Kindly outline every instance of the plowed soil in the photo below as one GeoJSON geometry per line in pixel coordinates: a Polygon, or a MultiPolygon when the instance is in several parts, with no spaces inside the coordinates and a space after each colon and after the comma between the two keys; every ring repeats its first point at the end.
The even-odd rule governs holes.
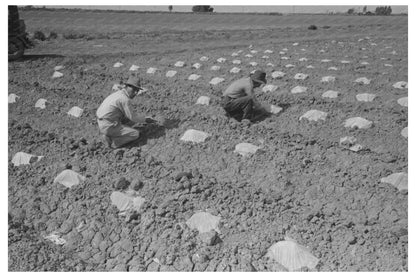
{"type": "Polygon", "coordinates": [[[90,31],[90,38],[66,39],[62,37],[37,43],[21,60],[8,63],[8,92],[20,96],[16,103],[9,104],[8,137],[8,205],[9,209],[8,252],[9,271],[280,271],[286,269],[265,257],[268,247],[288,236],[307,248],[320,260],[315,271],[408,271],[408,190],[400,190],[379,180],[393,173],[408,171],[408,142],[399,132],[408,125],[407,107],[399,106],[396,100],[407,95],[407,90],[393,89],[393,84],[408,79],[407,21],[398,23],[376,20],[374,24],[333,26],[328,29],[308,30],[307,26],[211,31],[160,31],[156,34],[130,33],[104,38],[90,31]],[[148,93],[133,100],[136,110],[149,116],[166,118],[165,126],[151,125],[142,130],[142,137],[135,145],[119,150],[106,148],[99,136],[95,112],[114,84],[133,73],[141,76],[148,93]],[[279,86],[276,92],[257,93],[259,100],[285,108],[281,113],[249,125],[228,118],[219,105],[222,91],[232,81],[257,68],[265,69],[269,83],[279,86]],[[145,184],[137,193],[146,199],[137,219],[131,221],[120,215],[109,198],[121,176],[132,182],[140,180],[145,184]],[[189,229],[185,223],[196,211],[206,211],[221,217],[219,241],[213,245],[203,244],[196,231],[189,229]],[[84,184],[69,188],[52,182],[59,173],[69,167],[87,178],[84,184]],[[205,142],[196,144],[182,142],[180,138],[187,129],[196,129],[211,134],[205,142]],[[10,161],[18,151],[46,157],[30,165],[15,167],[10,161]],[[247,142],[263,147],[256,153],[245,158],[232,151],[239,142],[247,142]],[[373,122],[371,129],[348,129],[343,126],[346,119],[359,116],[373,122]],[[353,152],[338,145],[340,138],[353,135],[364,148],[361,152],[353,152]],[[299,121],[300,116],[312,109],[328,112],[326,120],[317,122],[299,121]],[[63,245],[57,245],[43,237],[56,231],[67,242],[63,245]],[[355,95],[366,92],[378,95],[373,102],[357,102],[355,95]],[[66,112],[73,106],[84,108],[81,118],[70,117],[66,112]],[[331,100],[320,96],[327,90],[340,91],[340,97],[331,100]],[[234,59],[242,60],[240,74],[229,73],[234,59]],[[210,106],[194,105],[202,94],[211,97],[210,106]],[[51,79],[56,65],[64,65],[62,78],[51,79]],[[36,109],[34,105],[39,97],[49,101],[45,110],[36,109]],[[190,180],[174,181],[179,172],[193,172],[190,180]],[[293,94],[289,90],[298,85],[308,87],[307,93],[293,94]],[[287,73],[282,79],[274,80],[270,75],[275,69],[287,73]],[[360,76],[372,80],[368,86],[353,83],[360,76]],[[310,77],[302,82],[293,78],[296,73],[307,73],[310,77]],[[322,83],[320,78],[331,75],[337,79],[331,83],[322,83]],[[226,80],[215,86],[208,84],[215,76],[226,80]],[[165,76],[167,70],[177,70],[173,79],[165,76]],[[192,74],[202,75],[196,82],[186,79],[192,74]],[[159,68],[155,74],[145,74],[148,67],[159,68]],[[178,60],[187,63],[182,69],[173,66],[178,60]],[[138,72],[128,71],[132,64],[140,66],[138,72]],[[222,66],[218,72],[209,70],[212,65],[222,66]],[[244,57],[252,50],[257,50],[253,58],[244,57]],[[190,67],[197,62],[203,64],[199,70],[190,67]],[[117,61],[125,65],[119,68],[112,67],[117,61]],[[221,56],[227,59],[223,64],[216,61],[221,56]],[[198,60],[203,56],[210,57],[205,63],[198,60]],[[250,61],[258,62],[258,67],[249,66],[250,61]],[[230,55],[241,49],[238,58],[230,55]],[[295,68],[285,68],[290,62],[295,68]],[[327,70],[335,65],[337,71],[327,70]],[[274,53],[264,54],[268,48],[274,53]],[[300,62],[302,56],[309,60],[300,62]],[[279,54],[286,47],[286,54],[279,54]]]}

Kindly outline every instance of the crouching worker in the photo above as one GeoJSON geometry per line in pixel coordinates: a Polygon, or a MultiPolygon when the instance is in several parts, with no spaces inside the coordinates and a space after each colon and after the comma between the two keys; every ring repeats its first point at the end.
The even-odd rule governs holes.
{"type": "Polygon", "coordinates": [[[261,110],[261,105],[255,97],[254,93],[254,89],[263,85],[267,83],[266,78],[266,72],[259,70],[257,70],[248,77],[242,78],[233,82],[223,93],[222,106],[229,116],[233,117],[239,121],[246,119],[252,121],[254,118],[254,110],[261,110]]]}
{"type": "Polygon", "coordinates": [[[109,147],[113,144],[116,149],[139,138],[139,131],[133,128],[132,126],[146,123],[146,119],[143,115],[139,115],[134,112],[131,106],[131,101],[136,95],[140,95],[143,91],[139,79],[135,77],[130,77],[123,88],[113,93],[106,98],[97,110],[96,115],[98,119],[98,124],[100,132],[109,147]]]}

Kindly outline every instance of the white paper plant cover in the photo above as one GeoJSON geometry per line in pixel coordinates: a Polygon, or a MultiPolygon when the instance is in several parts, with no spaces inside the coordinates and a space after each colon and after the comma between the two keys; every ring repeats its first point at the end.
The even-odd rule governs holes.
{"type": "Polygon", "coordinates": [[[157,70],[157,68],[150,67],[149,69],[148,67],[147,73],[150,74],[154,74],[157,70]]]}
{"type": "Polygon", "coordinates": [[[296,67],[292,64],[288,64],[284,66],[287,68],[292,68],[296,67]]]}
{"type": "Polygon", "coordinates": [[[191,229],[196,229],[200,232],[198,233],[203,233],[208,232],[212,230],[217,231],[215,232],[220,233],[219,227],[220,219],[222,218],[218,217],[206,212],[197,212],[190,218],[186,221],[186,225],[191,229]]]}
{"type": "Polygon", "coordinates": [[[308,78],[308,75],[301,73],[297,73],[294,77],[294,79],[299,80],[304,80],[308,78]]]}
{"type": "Polygon", "coordinates": [[[326,82],[333,82],[335,81],[335,77],[333,76],[324,76],[323,78],[322,76],[321,82],[325,83],[326,82]]]}
{"type": "Polygon", "coordinates": [[[344,64],[348,64],[351,62],[346,60],[341,60],[341,63],[344,64]]]}
{"type": "Polygon", "coordinates": [[[196,104],[207,105],[209,105],[210,99],[210,97],[206,96],[200,96],[198,99],[196,104]]]}
{"type": "Polygon", "coordinates": [[[328,113],[317,110],[309,110],[303,115],[299,118],[299,120],[306,119],[310,121],[314,121],[323,120],[323,122],[326,118],[328,113]]]}
{"type": "Polygon", "coordinates": [[[63,171],[54,179],[54,183],[58,183],[64,185],[64,186],[69,188],[73,186],[78,185],[85,181],[86,178],[76,172],[69,169],[67,169],[63,171]]]}
{"type": "Polygon", "coordinates": [[[297,43],[293,43],[293,46],[298,46],[300,44],[296,42],[297,43]]]}
{"type": "Polygon", "coordinates": [[[202,76],[195,74],[191,74],[188,78],[188,80],[190,80],[194,81],[200,78],[202,76]]]}
{"type": "Polygon", "coordinates": [[[241,64],[241,60],[233,60],[232,63],[235,64],[241,64]]]}
{"type": "Polygon", "coordinates": [[[43,238],[48,240],[58,245],[64,245],[66,242],[66,240],[60,237],[60,235],[56,232],[52,232],[51,234],[43,236],[43,238]]]}
{"type": "Polygon", "coordinates": [[[276,106],[272,104],[271,106],[270,104],[270,110],[269,112],[273,114],[277,114],[281,112],[281,111],[284,109],[278,106],[276,106]]]}
{"type": "Polygon", "coordinates": [[[137,71],[140,67],[136,65],[132,65],[129,70],[130,71],[137,71]]]}
{"type": "Polygon", "coordinates": [[[265,85],[262,89],[263,92],[272,92],[276,91],[277,87],[276,85],[268,84],[269,85],[265,85]]]}
{"type": "Polygon", "coordinates": [[[294,87],[291,91],[291,93],[295,94],[299,93],[303,93],[307,91],[307,88],[302,86],[298,86],[294,87]]]}
{"type": "Polygon", "coordinates": [[[215,65],[211,67],[211,70],[216,71],[220,69],[220,66],[217,66],[215,65]]]}
{"type": "Polygon", "coordinates": [[[338,71],[337,70],[339,69],[336,67],[329,67],[328,70],[338,71]]]}
{"type": "Polygon", "coordinates": [[[189,142],[200,143],[205,141],[205,139],[209,137],[209,134],[202,131],[194,130],[195,129],[190,129],[186,131],[180,139],[180,140],[189,142]]]}
{"type": "Polygon", "coordinates": [[[208,57],[204,56],[200,58],[200,61],[208,61],[208,57]]]}
{"type": "Polygon", "coordinates": [[[266,256],[282,265],[290,271],[294,271],[299,270],[303,267],[307,267],[310,269],[314,269],[320,260],[310,253],[310,252],[307,248],[298,244],[294,241],[290,240],[284,240],[276,243],[269,248],[267,252],[266,256]]]}
{"type": "Polygon", "coordinates": [[[339,94],[339,92],[337,91],[329,90],[325,92],[322,95],[322,97],[327,98],[337,98],[339,94]]]}
{"type": "Polygon", "coordinates": [[[52,78],[58,78],[63,77],[63,73],[56,71],[55,71],[52,76],[52,78]]]}
{"type": "Polygon", "coordinates": [[[274,114],[278,114],[284,109],[280,107],[272,104],[271,105],[269,104],[264,104],[266,105],[262,105],[265,110],[270,113],[274,114]]]}
{"type": "Polygon", "coordinates": [[[281,55],[285,55],[286,53],[287,52],[280,51],[279,54],[281,55]]]}
{"type": "Polygon", "coordinates": [[[288,51],[288,48],[283,48],[282,51],[288,51]]]}
{"type": "Polygon", "coordinates": [[[357,139],[355,137],[351,136],[346,136],[348,137],[344,137],[340,139],[340,145],[345,146],[349,146],[347,147],[351,146],[356,143],[357,139]]]}
{"type": "Polygon", "coordinates": [[[181,61],[177,61],[174,65],[176,67],[184,67],[185,63],[186,62],[181,61]]]}
{"type": "Polygon", "coordinates": [[[210,84],[215,85],[216,85],[224,81],[224,79],[219,77],[217,77],[213,78],[210,82],[210,84]]]}
{"type": "Polygon", "coordinates": [[[124,193],[116,191],[115,191],[111,193],[110,199],[112,204],[115,205],[120,212],[120,213],[124,213],[129,210],[133,207],[132,198],[131,200],[132,197],[124,193]]]}
{"type": "Polygon", "coordinates": [[[357,144],[353,146],[348,149],[354,152],[358,152],[362,150],[363,148],[363,146],[359,144],[357,144]]]}
{"type": "Polygon", "coordinates": [[[408,138],[408,127],[406,127],[402,129],[401,134],[403,137],[408,138]]]}
{"type": "Polygon", "coordinates": [[[40,100],[39,98],[35,104],[36,109],[37,108],[44,109],[46,108],[46,104],[47,100],[42,98],[40,100]]]}
{"type": "Polygon", "coordinates": [[[123,66],[123,64],[119,62],[118,62],[114,64],[113,67],[117,68],[123,66]]]}
{"type": "Polygon", "coordinates": [[[291,58],[284,56],[280,58],[282,59],[280,60],[289,60],[291,58]]]}
{"type": "Polygon", "coordinates": [[[344,127],[348,128],[352,128],[367,129],[371,127],[373,122],[360,117],[353,117],[355,118],[350,118],[346,120],[344,127]]]}
{"type": "Polygon", "coordinates": [[[254,56],[250,54],[246,54],[245,57],[246,57],[250,58],[254,56]]]}
{"type": "Polygon", "coordinates": [[[15,103],[18,97],[19,99],[20,97],[21,96],[16,96],[18,95],[11,93],[13,94],[9,94],[8,97],[8,103],[15,103]]]}
{"type": "Polygon", "coordinates": [[[122,192],[116,191],[115,191],[111,194],[110,199],[113,205],[115,205],[119,211],[119,213],[123,215],[124,214],[128,211],[130,210],[134,210],[139,211],[141,207],[144,203],[145,199],[141,197],[135,197],[122,192]]]}
{"type": "Polygon", "coordinates": [[[261,148],[257,146],[249,143],[240,143],[236,145],[235,148],[234,152],[239,154],[243,156],[245,156],[256,153],[258,149],[260,149],[261,148]]]}
{"type": "Polygon", "coordinates": [[[304,57],[302,58],[300,58],[299,61],[301,62],[308,61],[308,59],[304,57]]]}
{"type": "Polygon", "coordinates": [[[400,82],[396,82],[393,86],[394,88],[401,89],[407,89],[408,87],[408,83],[403,81],[398,81],[400,82]]]}
{"type": "Polygon", "coordinates": [[[267,66],[273,67],[276,66],[272,63],[267,63],[267,66]]]}
{"type": "Polygon", "coordinates": [[[249,64],[254,67],[258,65],[258,63],[256,62],[250,62],[249,64]]]}
{"type": "Polygon", "coordinates": [[[117,91],[122,89],[123,87],[121,84],[117,83],[115,83],[112,87],[112,91],[117,91]]]}
{"type": "Polygon", "coordinates": [[[64,66],[60,65],[54,67],[54,71],[58,71],[64,69],[64,66]]]}
{"type": "Polygon", "coordinates": [[[80,117],[82,115],[83,111],[83,109],[79,107],[75,106],[73,107],[68,111],[68,115],[70,115],[76,117],[80,117]]]}
{"type": "Polygon", "coordinates": [[[361,62],[361,65],[369,65],[369,63],[365,61],[361,62]]]}
{"type": "Polygon", "coordinates": [[[218,57],[217,62],[222,63],[223,63],[227,60],[225,58],[221,57],[222,58],[219,58],[218,57]]]}
{"type": "Polygon", "coordinates": [[[312,69],[316,68],[315,67],[311,65],[309,65],[305,68],[312,69]]]}
{"type": "Polygon", "coordinates": [[[357,78],[354,82],[367,85],[368,84],[370,84],[370,80],[365,77],[359,77],[361,78],[357,78]]]}
{"type": "Polygon", "coordinates": [[[327,63],[332,61],[328,59],[324,59],[322,60],[320,60],[322,61],[320,62],[327,63]]]}
{"type": "Polygon", "coordinates": [[[319,53],[325,53],[325,51],[326,50],[323,49],[319,50],[319,53]]]}
{"type": "Polygon", "coordinates": [[[235,52],[234,52],[230,55],[234,57],[239,55],[239,53],[235,52]]]}
{"type": "Polygon", "coordinates": [[[366,93],[362,93],[364,94],[360,94],[356,95],[356,97],[357,101],[366,102],[372,102],[376,97],[376,95],[374,94],[366,93]]]}
{"type": "Polygon", "coordinates": [[[274,71],[273,73],[272,71],[271,77],[275,79],[280,79],[284,77],[285,75],[285,73],[280,71],[274,71]]]}
{"type": "Polygon", "coordinates": [[[269,56],[265,55],[261,57],[264,59],[269,59],[269,56]]]}
{"type": "Polygon", "coordinates": [[[263,52],[267,54],[273,53],[273,51],[272,50],[268,50],[268,49],[263,52]]]}
{"type": "Polygon", "coordinates": [[[385,67],[393,67],[393,65],[389,64],[384,64],[385,67]]]}
{"type": "Polygon", "coordinates": [[[202,66],[201,65],[200,63],[196,63],[191,66],[194,68],[198,69],[202,66]]]}
{"type": "Polygon", "coordinates": [[[36,156],[23,152],[17,152],[13,157],[11,162],[16,166],[25,165],[30,164],[32,158],[35,157],[36,157],[36,161],[39,161],[44,156],[36,156]]]}
{"type": "Polygon", "coordinates": [[[394,173],[386,177],[381,179],[381,182],[384,183],[388,183],[395,187],[399,190],[402,191],[400,190],[408,189],[408,174],[406,173],[400,172],[402,173],[394,173]]]}
{"type": "Polygon", "coordinates": [[[165,74],[167,75],[165,76],[170,78],[175,76],[177,72],[177,71],[170,70],[171,71],[169,71],[165,74]]]}
{"type": "Polygon", "coordinates": [[[238,73],[242,70],[241,69],[237,67],[233,67],[230,71],[230,73],[238,73]]]}

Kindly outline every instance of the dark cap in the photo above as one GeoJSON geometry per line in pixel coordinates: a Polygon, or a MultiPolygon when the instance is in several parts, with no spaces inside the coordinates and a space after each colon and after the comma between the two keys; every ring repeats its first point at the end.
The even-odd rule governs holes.
{"type": "Polygon", "coordinates": [[[266,73],[264,71],[260,70],[256,70],[254,73],[250,74],[251,79],[254,81],[262,84],[266,84],[267,82],[266,77],[266,73]]]}

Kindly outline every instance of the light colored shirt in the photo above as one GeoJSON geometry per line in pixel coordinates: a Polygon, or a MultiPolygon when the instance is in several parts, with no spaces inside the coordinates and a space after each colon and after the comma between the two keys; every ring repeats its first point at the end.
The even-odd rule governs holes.
{"type": "Polygon", "coordinates": [[[231,84],[223,93],[223,96],[227,96],[231,98],[238,98],[248,96],[253,96],[254,98],[253,87],[253,83],[250,77],[246,77],[237,80],[232,83],[231,84]]]}
{"type": "Polygon", "coordinates": [[[145,123],[145,117],[141,115],[136,114],[133,110],[131,106],[131,100],[128,96],[127,91],[122,89],[113,93],[106,98],[102,103],[98,109],[96,113],[97,118],[107,120],[111,122],[116,122],[120,123],[123,119],[127,119],[136,123],[145,123]]]}

